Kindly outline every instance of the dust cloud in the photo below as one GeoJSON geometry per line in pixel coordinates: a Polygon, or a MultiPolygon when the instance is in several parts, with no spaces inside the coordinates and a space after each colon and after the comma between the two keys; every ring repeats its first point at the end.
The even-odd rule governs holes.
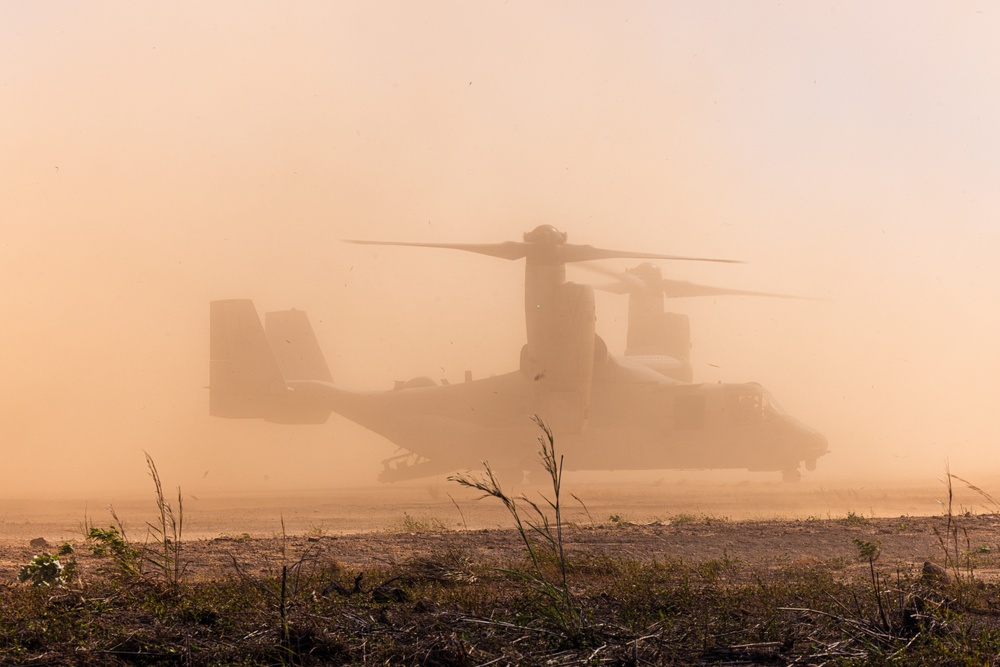
{"type": "MultiPolygon", "coordinates": [[[[309,313],[338,386],[369,391],[420,375],[456,381],[514,370],[524,336],[522,264],[443,250],[344,245],[347,238],[428,242],[503,242],[544,223],[567,231],[570,242],[605,247],[745,260],[733,266],[663,263],[666,277],[815,298],[797,301],[726,297],[676,300],[670,308],[691,315],[695,380],[762,383],[788,412],[827,436],[831,451],[802,484],[818,487],[899,478],[935,483],[946,465],[967,479],[996,474],[999,280],[997,276],[1000,79],[997,75],[999,12],[989,5],[920,3],[574,3],[380,2],[65,4],[44,1],[0,5],[0,267],[3,325],[0,497],[104,497],[148,490],[143,450],[152,454],[165,481],[196,496],[369,485],[395,447],[335,415],[323,426],[287,426],[207,417],[208,301],[251,297],[261,312],[295,307],[309,313]]],[[[626,303],[603,293],[597,301],[598,329],[614,354],[624,350],[626,303]]],[[[761,480],[760,474],[700,473],[698,479],[761,480]]],[[[570,267],[570,279],[594,279],[570,267]]]]}

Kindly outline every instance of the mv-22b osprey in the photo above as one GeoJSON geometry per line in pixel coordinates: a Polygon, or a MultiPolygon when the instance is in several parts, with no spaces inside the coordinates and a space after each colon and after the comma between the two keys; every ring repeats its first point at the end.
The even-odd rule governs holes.
{"type": "Polygon", "coordinates": [[[266,313],[263,326],[250,300],[224,300],[211,303],[210,414],[228,418],[258,418],[277,423],[318,424],[334,412],[396,443],[403,452],[385,461],[381,481],[398,481],[481,467],[483,462],[515,484],[535,464],[537,428],[529,418],[536,414],[553,429],[568,470],[737,469],[780,472],[787,482],[800,479],[800,463],[809,471],[827,450],[826,438],[783,412],[760,384],[692,384],[687,319],[664,311],[663,297],[756,293],[661,279],[657,268],[646,264],[629,273],[616,290],[630,293],[628,347],[624,358],[612,357],[595,329],[594,287],[566,281],[565,263],[612,258],[723,261],[611,250],[567,243],[567,235],[545,224],[524,235],[524,241],[495,244],[451,244],[351,241],[355,243],[457,249],[510,260],[525,259],[525,339],[518,369],[502,375],[450,384],[420,377],[379,392],[354,392],[336,387],[305,313],[296,310],[266,313]]]}

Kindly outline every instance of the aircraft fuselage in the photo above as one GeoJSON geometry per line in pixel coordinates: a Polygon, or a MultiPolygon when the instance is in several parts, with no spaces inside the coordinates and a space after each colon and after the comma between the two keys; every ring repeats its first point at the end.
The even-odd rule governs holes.
{"type": "MultiPolygon", "coordinates": [[[[782,412],[758,384],[684,384],[641,377],[595,383],[586,426],[577,433],[555,430],[567,470],[691,469],[726,468],[792,473],[803,461],[808,469],[827,451],[825,438],[782,412]]],[[[462,384],[410,388],[368,393],[345,392],[323,382],[289,382],[297,404],[304,401],[315,408],[331,410],[381,435],[397,445],[448,470],[478,468],[485,459],[496,470],[520,471],[531,468],[537,451],[537,430],[528,418],[535,414],[548,422],[541,396],[530,378],[516,372],[462,384]]],[[[396,475],[405,479],[405,470],[396,475]]]]}

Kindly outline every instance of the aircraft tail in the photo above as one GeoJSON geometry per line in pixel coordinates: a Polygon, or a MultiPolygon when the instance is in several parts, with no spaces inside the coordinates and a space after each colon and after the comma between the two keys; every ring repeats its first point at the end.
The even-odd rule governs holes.
{"type": "Polygon", "coordinates": [[[212,301],[210,309],[210,386],[209,411],[212,416],[228,418],[258,418],[281,423],[324,423],[330,411],[298,400],[286,383],[287,379],[331,381],[331,377],[311,327],[304,312],[294,310],[266,314],[266,328],[262,325],[252,301],[235,299],[212,301]]]}
{"type": "Polygon", "coordinates": [[[282,375],[286,381],[307,381],[311,380],[333,382],[325,359],[305,312],[293,309],[286,311],[269,312],[265,314],[264,329],[273,354],[282,375]]]}

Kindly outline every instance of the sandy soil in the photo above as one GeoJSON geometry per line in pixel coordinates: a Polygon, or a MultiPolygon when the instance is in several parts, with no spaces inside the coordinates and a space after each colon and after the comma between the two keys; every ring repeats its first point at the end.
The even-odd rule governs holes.
{"type": "MultiPolygon", "coordinates": [[[[595,483],[582,480],[567,485],[564,497],[566,519],[572,524],[566,535],[570,552],[632,557],[641,559],[679,557],[694,560],[729,557],[762,564],[843,558],[855,562],[854,538],[881,541],[883,562],[921,563],[926,559],[941,560],[939,537],[945,526],[940,500],[948,498],[946,488],[936,480],[889,486],[873,484],[831,485],[806,482],[791,485],[768,481],[719,481],[692,475],[666,482],[595,483]]],[[[265,569],[279,561],[310,549],[360,571],[452,549],[503,560],[519,558],[520,544],[500,503],[450,483],[444,481],[303,493],[184,499],[184,535],[193,577],[232,567],[231,553],[256,569],[265,569]]],[[[0,581],[11,581],[18,567],[40,550],[29,541],[41,537],[54,545],[66,539],[80,546],[85,522],[104,527],[112,522],[106,505],[112,504],[133,540],[142,541],[157,513],[153,497],[139,498],[47,500],[0,500],[0,581]]],[[[962,546],[981,554],[981,576],[991,576],[991,554],[1000,552],[1000,517],[988,513],[981,496],[956,484],[953,508],[963,529],[962,546]]],[[[526,494],[537,497],[538,491],[527,487],[526,494]]]]}
{"type": "MultiPolygon", "coordinates": [[[[676,473],[671,477],[654,477],[598,482],[568,475],[564,487],[563,500],[568,520],[583,524],[605,524],[612,515],[636,523],[667,520],[678,515],[736,520],[783,518],[840,518],[849,512],[866,517],[940,516],[948,491],[937,478],[890,484],[873,480],[860,480],[847,483],[808,481],[786,485],[767,476],[757,479],[738,478],[730,480],[713,473],[676,473]]],[[[184,534],[191,538],[243,535],[268,536],[284,532],[338,534],[404,529],[408,524],[425,523],[442,529],[508,527],[507,517],[498,502],[442,479],[413,483],[293,492],[184,496],[184,534]]],[[[108,509],[111,505],[129,528],[139,530],[157,514],[152,493],[143,496],[33,499],[0,498],[0,543],[42,537],[52,540],[79,538],[84,522],[102,526],[112,521],[108,509]]],[[[985,513],[992,510],[982,497],[955,482],[955,512],[985,513]]],[[[537,499],[546,490],[529,486],[516,491],[537,499]]],[[[1000,480],[976,480],[984,489],[1000,488],[1000,480]]]]}

